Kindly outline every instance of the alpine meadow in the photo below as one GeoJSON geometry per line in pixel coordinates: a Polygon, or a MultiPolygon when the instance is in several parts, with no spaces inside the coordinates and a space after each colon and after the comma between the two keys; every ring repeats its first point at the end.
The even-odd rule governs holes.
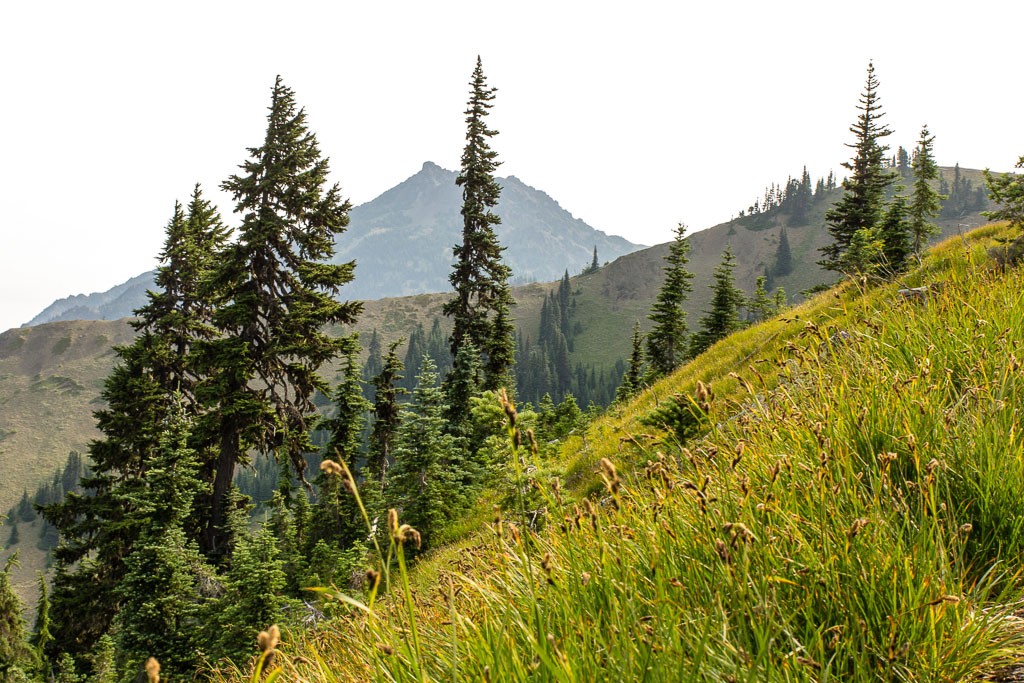
{"type": "Polygon", "coordinates": [[[1024,175],[941,165],[943,130],[895,131],[886,120],[884,80],[869,61],[850,127],[844,173],[812,176],[806,166],[770,183],[727,222],[702,230],[679,221],[669,242],[646,248],[593,229],[517,177],[502,178],[501,97],[478,56],[468,83],[460,164],[454,172],[427,161],[419,173],[363,206],[347,200],[301,96],[279,75],[272,83],[263,132],[217,189],[198,185],[169,212],[157,268],[107,292],[57,301],[26,326],[0,333],[0,443],[5,546],[0,574],[0,680],[62,683],[434,681],[1024,681],[1024,175]],[[233,213],[223,216],[213,197],[229,196],[233,213]]]}

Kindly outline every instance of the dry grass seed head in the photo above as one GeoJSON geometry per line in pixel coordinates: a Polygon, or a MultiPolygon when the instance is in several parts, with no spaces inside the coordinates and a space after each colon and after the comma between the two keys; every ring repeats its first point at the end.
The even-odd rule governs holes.
{"type": "Polygon", "coordinates": [[[148,683],[159,683],[160,665],[157,659],[151,656],[146,660],[145,669],[148,683]]]}
{"type": "Polygon", "coordinates": [[[257,637],[257,641],[260,652],[266,652],[274,649],[280,644],[280,631],[278,626],[274,624],[265,631],[261,631],[257,637]]]}
{"type": "Polygon", "coordinates": [[[338,476],[342,474],[343,470],[340,464],[330,459],[324,459],[320,465],[320,470],[328,476],[338,476]]]}

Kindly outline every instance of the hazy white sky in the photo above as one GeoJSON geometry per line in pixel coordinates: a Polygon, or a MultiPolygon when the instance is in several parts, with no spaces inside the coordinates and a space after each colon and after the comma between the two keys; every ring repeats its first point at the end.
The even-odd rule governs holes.
{"type": "Polygon", "coordinates": [[[1016,1],[708,2],[446,2],[67,2],[41,1],[0,3],[1,130],[5,133],[0,174],[0,331],[23,323],[57,297],[106,289],[152,267],[175,199],[185,200],[196,181],[229,212],[218,186],[262,139],[270,88],[277,73],[295,90],[345,195],[358,205],[415,173],[426,160],[457,169],[464,136],[463,110],[475,57],[480,53],[489,82],[499,89],[491,119],[504,175],[514,174],[595,227],[646,244],[667,241],[680,219],[696,231],[730,218],[771,183],[799,173],[805,163],[815,179],[849,158],[849,133],[868,60],[874,59],[893,145],[912,146],[923,122],[935,133],[939,163],[1008,170],[1024,150],[1024,90],[1019,73],[1024,4],[1016,1]]]}

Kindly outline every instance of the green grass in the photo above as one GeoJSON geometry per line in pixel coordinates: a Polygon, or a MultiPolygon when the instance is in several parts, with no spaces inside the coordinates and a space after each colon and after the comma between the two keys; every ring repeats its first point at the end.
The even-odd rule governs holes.
{"type": "Polygon", "coordinates": [[[547,681],[776,681],[979,680],[1022,656],[1024,637],[1021,621],[1024,496],[1024,422],[1020,413],[1024,389],[1024,272],[994,273],[983,250],[1003,228],[990,227],[940,245],[906,283],[943,283],[941,292],[925,304],[903,303],[892,285],[863,290],[854,283],[818,297],[776,319],[730,337],[675,374],[593,424],[586,436],[568,441],[558,460],[534,464],[528,452],[516,452],[512,478],[530,479],[529,472],[562,469],[561,488],[539,479],[533,485],[548,514],[538,529],[521,523],[527,500],[502,512],[506,520],[425,558],[376,605],[306,632],[287,634],[281,651],[282,680],[297,681],[547,681]],[[659,404],[693,392],[697,382],[712,383],[711,429],[684,445],[641,422],[659,404]]]}

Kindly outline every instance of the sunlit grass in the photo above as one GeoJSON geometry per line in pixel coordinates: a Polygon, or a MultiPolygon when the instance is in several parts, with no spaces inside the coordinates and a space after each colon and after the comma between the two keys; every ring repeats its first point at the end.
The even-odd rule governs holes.
{"type": "MultiPolygon", "coordinates": [[[[735,335],[568,441],[560,456],[562,487],[534,476],[529,447],[513,449],[513,478],[548,508],[534,529],[524,522],[525,503],[513,503],[481,531],[420,561],[420,569],[394,576],[390,595],[346,617],[284,640],[280,680],[299,681],[620,681],[778,681],[977,680],[1017,659],[1024,648],[1020,611],[1024,552],[1024,420],[1020,412],[1024,389],[1024,274],[994,272],[983,253],[999,226],[942,243],[903,285],[937,284],[934,297],[923,303],[904,302],[892,284],[876,288],[853,282],[735,335]],[[714,387],[709,431],[684,444],[642,421],[658,405],[695,392],[698,380],[714,387]]],[[[402,535],[392,532],[387,556],[402,557],[402,535]]]]}

